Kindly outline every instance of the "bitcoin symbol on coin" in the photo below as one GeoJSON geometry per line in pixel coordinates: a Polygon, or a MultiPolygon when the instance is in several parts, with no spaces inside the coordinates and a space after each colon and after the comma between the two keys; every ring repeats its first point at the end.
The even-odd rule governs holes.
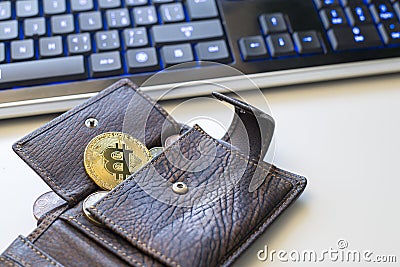
{"type": "Polygon", "coordinates": [[[86,147],[84,154],[84,164],[86,171],[89,176],[97,185],[106,190],[111,190],[133,173],[138,170],[151,159],[151,155],[148,149],[138,140],[127,134],[118,132],[107,132],[93,138],[86,147]]]}
{"type": "Polygon", "coordinates": [[[131,150],[127,150],[125,144],[122,145],[122,149],[120,148],[118,142],[117,144],[116,142],[115,147],[107,147],[103,154],[104,157],[106,161],[105,166],[106,169],[111,173],[115,175],[115,179],[119,181],[125,180],[131,173],[128,166],[127,161],[129,161],[130,155],[134,152],[131,150]],[[126,158],[125,155],[129,155],[126,158]]]}

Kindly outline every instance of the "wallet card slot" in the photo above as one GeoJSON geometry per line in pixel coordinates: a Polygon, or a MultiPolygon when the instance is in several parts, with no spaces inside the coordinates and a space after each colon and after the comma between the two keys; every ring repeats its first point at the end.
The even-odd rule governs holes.
{"type": "Polygon", "coordinates": [[[163,266],[153,258],[143,253],[135,247],[115,233],[103,227],[96,226],[83,215],[82,208],[82,204],[78,203],[77,205],[60,216],[61,219],[95,242],[95,243],[133,266],[144,267],[142,266],[161,267],[163,266]]]}
{"type": "Polygon", "coordinates": [[[120,132],[124,130],[125,133],[133,135],[143,143],[148,147],[161,146],[161,129],[166,128],[179,130],[179,125],[169,117],[167,113],[151,99],[136,89],[136,85],[128,80],[121,80],[89,100],[55,119],[17,142],[13,147],[17,154],[32,167],[53,190],[71,205],[73,205],[97,189],[96,185],[86,173],[83,162],[84,150],[87,144],[96,136],[105,132],[120,132]],[[127,110],[135,115],[135,120],[128,127],[124,127],[125,117],[127,110]],[[85,127],[85,121],[89,118],[97,118],[98,122],[97,127],[85,127]],[[140,137],[135,135],[140,133],[144,133],[140,137]],[[134,96],[135,103],[130,102],[134,96]],[[142,129],[145,124],[145,130],[142,129]]]}
{"type": "Polygon", "coordinates": [[[233,150],[209,136],[199,127],[195,126],[153,161],[126,180],[90,209],[92,215],[108,228],[117,233],[142,251],[151,255],[167,266],[218,266],[235,258],[236,253],[249,245],[248,240],[252,233],[269,221],[268,217],[274,218],[282,212],[288,205],[287,199],[291,196],[298,196],[306,184],[297,182],[305,180],[300,177],[294,177],[295,183],[274,172],[270,172],[259,164],[248,159],[238,151],[233,150]],[[188,185],[189,191],[201,187],[203,191],[191,194],[195,201],[192,206],[182,201],[186,196],[174,196],[170,194],[169,185],[176,181],[185,181],[188,185]],[[248,187],[253,174],[261,175],[264,182],[253,192],[249,192],[248,187]],[[185,158],[194,161],[180,165],[184,169],[176,167],[176,156],[172,151],[176,148],[185,158]],[[201,166],[202,161],[195,163],[200,154],[211,155],[215,158],[208,166],[201,166]],[[214,182],[222,187],[207,191],[207,186],[214,182]],[[210,197],[208,203],[199,201],[202,193],[210,197]],[[235,181],[235,175],[238,171],[242,177],[235,181]],[[171,152],[173,160],[168,160],[168,153],[171,152]],[[244,167],[243,173],[238,168],[242,163],[244,167]],[[202,142],[206,148],[198,147],[202,142]],[[230,173],[234,176],[223,176],[230,173]],[[215,154],[210,153],[212,147],[215,154]],[[190,170],[186,169],[190,165],[190,170]]]}
{"type": "Polygon", "coordinates": [[[57,220],[35,241],[35,245],[43,251],[44,251],[54,259],[65,266],[77,267],[84,266],[94,266],[99,267],[118,266],[122,267],[135,266],[140,266],[129,264],[113,253],[109,250],[100,245],[94,240],[87,236],[67,222],[63,220],[57,220]]]}
{"type": "Polygon", "coordinates": [[[0,259],[0,263],[3,262],[8,266],[21,266],[25,267],[42,266],[61,267],[63,266],[53,258],[32,243],[25,237],[19,236],[6,250],[3,254],[3,260],[0,259]]]}

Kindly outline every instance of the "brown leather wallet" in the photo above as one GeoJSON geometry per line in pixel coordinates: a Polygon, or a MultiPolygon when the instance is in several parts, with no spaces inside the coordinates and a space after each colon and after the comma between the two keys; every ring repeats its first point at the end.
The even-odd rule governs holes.
{"type": "Polygon", "coordinates": [[[17,142],[14,146],[16,153],[39,174],[42,179],[66,202],[39,218],[38,227],[27,237],[18,237],[0,257],[1,266],[216,266],[229,266],[302,192],[307,184],[305,178],[282,170],[263,161],[273,134],[274,122],[267,114],[241,101],[216,93],[214,96],[235,106],[236,116],[225,136],[220,140],[213,138],[198,126],[183,127],[175,121],[158,105],[128,80],[121,80],[85,103],[64,114],[17,142]],[[181,137],[150,162],[119,185],[88,210],[101,226],[92,223],[82,214],[82,202],[88,195],[100,189],[87,175],[83,164],[83,155],[86,144],[97,135],[106,132],[125,132],[134,136],[148,147],[161,146],[163,137],[162,128],[170,135],[180,133],[181,137]],[[170,186],[177,182],[184,182],[189,189],[187,195],[175,194],[170,186]],[[126,112],[134,112],[135,122],[123,124],[126,112]],[[99,122],[97,127],[85,127],[85,121],[89,118],[96,118],[99,122]],[[240,140],[247,136],[249,141],[245,145],[240,142],[234,145],[233,139],[240,140]]]}

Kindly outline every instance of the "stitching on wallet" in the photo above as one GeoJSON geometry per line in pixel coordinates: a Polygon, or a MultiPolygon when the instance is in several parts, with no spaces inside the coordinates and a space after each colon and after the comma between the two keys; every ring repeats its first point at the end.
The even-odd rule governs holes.
{"type": "MultiPolygon", "coordinates": [[[[228,258],[221,263],[222,267],[234,257],[236,256],[237,251],[238,251],[243,247],[252,239],[258,236],[263,230],[264,226],[270,223],[271,223],[271,219],[275,218],[278,214],[279,213],[281,208],[287,206],[288,204],[298,192],[301,187],[304,183],[304,180],[300,180],[295,184],[293,189],[292,189],[290,195],[289,193],[285,196],[284,200],[280,205],[276,206],[269,216],[268,215],[265,219],[266,221],[256,229],[256,231],[252,234],[235,250],[232,253],[228,258]]],[[[282,178],[280,177],[275,177],[278,178],[282,178]]],[[[282,180],[286,181],[285,179],[282,180]]]]}
{"type": "MultiPolygon", "coordinates": [[[[116,227],[121,231],[122,231],[129,237],[140,245],[149,250],[155,253],[168,262],[176,266],[180,266],[179,264],[155,249],[152,248],[135,237],[122,227],[116,224],[116,223],[101,212],[95,207],[89,208],[94,210],[97,214],[105,219],[105,221],[108,221],[116,227]]],[[[199,132],[204,136],[214,142],[216,145],[221,147],[232,154],[238,157],[255,166],[259,166],[258,163],[251,159],[247,158],[239,152],[230,150],[222,144],[218,142],[210,136],[204,132],[201,128],[195,125],[191,131],[174,145],[168,148],[164,153],[171,149],[190,136],[197,130],[199,132]]],[[[122,189],[139,175],[147,169],[148,169],[151,164],[150,163],[138,172],[134,175],[128,178],[126,182],[120,187],[97,203],[96,207],[108,199],[122,189]]],[[[268,176],[268,170],[265,169],[265,167],[260,165],[260,168],[265,172],[265,176],[268,176]]],[[[156,163],[164,157],[159,157],[152,163],[156,163]]],[[[283,179],[287,183],[292,184],[287,181],[283,179]]]]}
{"type": "MultiPolygon", "coordinates": [[[[136,85],[131,82],[127,80],[114,90],[108,93],[97,99],[92,103],[82,106],[79,110],[67,117],[56,123],[58,124],[63,121],[76,114],[87,107],[120,89],[126,88],[126,86],[130,86],[128,88],[133,90],[138,93],[150,103],[155,106],[160,113],[171,123],[176,127],[179,127],[175,121],[171,120],[165,110],[156,102],[142,92],[136,85]]],[[[24,149],[23,144],[24,143],[30,140],[34,137],[41,135],[43,132],[48,130],[50,128],[44,128],[34,136],[27,140],[22,139],[23,143],[19,142],[16,146],[17,150],[21,152],[27,159],[28,161],[32,163],[35,167],[44,177],[47,180],[58,190],[75,203],[77,200],[68,192],[59,186],[50,176],[45,170],[38,165],[24,149]]]]}
{"type": "Polygon", "coordinates": [[[104,239],[89,228],[88,227],[84,225],[75,218],[80,217],[80,215],[79,215],[75,217],[71,216],[68,216],[68,220],[70,221],[74,221],[76,223],[81,227],[88,231],[93,235],[99,239],[100,241],[109,246],[115,250],[120,254],[124,256],[130,260],[130,261],[139,266],[143,266],[144,265],[133,258],[133,257],[124,252],[119,248],[110,242],[104,239]]]}
{"type": "Polygon", "coordinates": [[[45,218],[39,226],[39,227],[34,230],[28,237],[28,238],[32,239],[31,241],[35,240],[35,239],[43,233],[52,223],[63,211],[65,211],[66,206],[64,206],[50,216],[45,218]]]}
{"type": "Polygon", "coordinates": [[[41,168],[31,157],[31,156],[25,152],[21,143],[18,143],[16,147],[18,151],[20,151],[34,166],[44,177],[47,180],[56,187],[59,191],[63,192],[63,195],[65,195],[71,199],[72,201],[76,202],[75,198],[72,196],[58,185],[56,182],[54,182],[50,176],[51,175],[48,175],[46,171],[41,168]]]}
{"type": "Polygon", "coordinates": [[[7,252],[6,254],[10,256],[11,258],[15,259],[23,264],[24,266],[28,267],[32,266],[31,265],[21,258],[13,254],[14,253],[7,252]]]}
{"type": "Polygon", "coordinates": [[[8,265],[6,266],[18,267],[20,266],[16,264],[16,263],[9,260],[3,257],[0,257],[0,262],[4,262],[8,265]]]}
{"type": "Polygon", "coordinates": [[[50,259],[45,255],[41,252],[25,241],[23,238],[19,237],[20,240],[28,247],[37,254],[40,258],[44,259],[50,263],[51,264],[55,266],[60,266],[57,263],[50,259]]]}

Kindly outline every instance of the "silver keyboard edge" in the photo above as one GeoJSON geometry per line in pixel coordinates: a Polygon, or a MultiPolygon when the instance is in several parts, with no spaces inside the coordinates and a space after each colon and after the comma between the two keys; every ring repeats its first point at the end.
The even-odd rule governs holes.
{"type": "MultiPolygon", "coordinates": [[[[271,72],[247,75],[246,77],[250,79],[260,88],[267,88],[298,84],[359,77],[400,72],[400,58],[392,58],[351,63],[346,63],[323,66],[271,72]]],[[[97,93],[86,93],[81,94],[43,98],[5,103],[0,103],[0,119],[4,119],[44,114],[64,112],[70,109],[91,97],[97,93]]],[[[196,84],[196,89],[187,90],[185,87],[193,87],[193,82],[173,83],[143,87],[141,89],[152,97],[156,99],[162,96],[162,100],[208,94],[212,91],[208,85],[210,83],[216,83],[228,88],[233,88],[237,91],[250,90],[248,80],[240,76],[234,76],[232,77],[216,78],[207,80],[207,83],[196,84]],[[164,96],[165,91],[178,85],[180,89],[175,91],[171,94],[164,96]]],[[[118,79],[113,79],[104,84],[104,89],[109,84],[118,79]]]]}

